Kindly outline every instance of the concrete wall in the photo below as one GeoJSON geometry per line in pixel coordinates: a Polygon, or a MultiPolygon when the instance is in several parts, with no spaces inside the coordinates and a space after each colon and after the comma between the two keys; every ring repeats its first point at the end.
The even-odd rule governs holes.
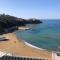
{"type": "Polygon", "coordinates": [[[57,55],[56,52],[52,52],[52,60],[60,60],[60,56],[57,55]]]}

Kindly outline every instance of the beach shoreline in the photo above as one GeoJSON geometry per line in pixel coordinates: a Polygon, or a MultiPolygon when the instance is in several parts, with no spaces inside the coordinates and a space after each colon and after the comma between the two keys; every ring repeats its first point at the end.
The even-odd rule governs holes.
{"type": "MultiPolygon", "coordinates": [[[[7,53],[11,53],[16,56],[21,56],[32,57],[41,58],[39,57],[44,58],[48,58],[46,59],[51,60],[52,59],[52,55],[51,52],[49,52],[44,50],[40,50],[35,48],[30,47],[25,44],[27,42],[23,43],[21,39],[19,41],[17,38],[15,34],[13,33],[10,33],[2,35],[4,36],[8,39],[10,39],[8,41],[4,41],[0,42],[0,48],[2,51],[6,51],[7,53]]],[[[30,44],[30,46],[31,46],[31,45],[30,44]]]]}
{"type": "Polygon", "coordinates": [[[41,50],[45,50],[47,49],[40,48],[29,43],[23,40],[22,39],[23,43],[26,43],[24,44],[32,48],[41,50]]]}

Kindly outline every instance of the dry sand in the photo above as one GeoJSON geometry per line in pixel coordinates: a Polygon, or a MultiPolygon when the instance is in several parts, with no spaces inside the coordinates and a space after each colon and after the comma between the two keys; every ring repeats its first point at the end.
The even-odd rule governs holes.
{"type": "Polygon", "coordinates": [[[13,33],[7,33],[9,34],[4,34],[5,37],[9,39],[8,41],[4,41],[0,42],[0,50],[5,51],[8,53],[12,53],[13,55],[24,56],[30,57],[34,57],[37,58],[35,57],[40,58],[40,57],[43,58],[47,58],[48,60],[52,60],[52,53],[50,52],[45,51],[37,49],[32,48],[26,45],[21,41],[23,40],[19,40],[17,39],[15,34],[13,33]]]}

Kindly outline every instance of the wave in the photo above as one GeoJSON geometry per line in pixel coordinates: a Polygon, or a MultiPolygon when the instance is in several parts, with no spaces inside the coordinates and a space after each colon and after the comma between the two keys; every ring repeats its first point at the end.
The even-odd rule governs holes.
{"type": "Polygon", "coordinates": [[[47,49],[43,49],[36,46],[29,43],[24,40],[23,39],[24,44],[30,47],[41,50],[45,50],[47,49]]]}

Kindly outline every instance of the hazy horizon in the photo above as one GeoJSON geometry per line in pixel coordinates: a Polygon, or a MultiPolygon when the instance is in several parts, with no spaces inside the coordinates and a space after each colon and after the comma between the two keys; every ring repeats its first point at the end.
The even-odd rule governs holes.
{"type": "Polygon", "coordinates": [[[60,19],[60,0],[0,0],[0,14],[4,14],[3,13],[14,16],[21,18],[33,18],[46,19],[60,19]]]}

